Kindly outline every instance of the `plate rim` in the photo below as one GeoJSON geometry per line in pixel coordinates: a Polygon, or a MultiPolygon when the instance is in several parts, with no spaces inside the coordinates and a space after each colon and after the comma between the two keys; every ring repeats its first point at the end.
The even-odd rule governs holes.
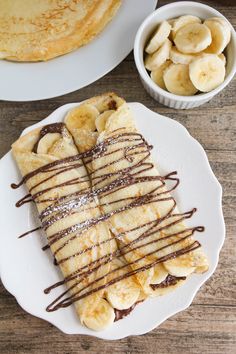
{"type": "MultiPolygon", "coordinates": [[[[207,155],[201,144],[196,140],[182,124],[175,120],[153,111],[144,105],[138,102],[130,102],[127,104],[131,107],[139,107],[143,110],[147,110],[154,115],[157,115],[161,118],[166,120],[171,124],[175,125],[177,129],[181,129],[185,134],[197,147],[201,152],[201,157],[204,158],[204,162],[207,168],[209,173],[217,188],[219,204],[218,207],[218,211],[221,221],[221,239],[218,245],[215,257],[215,264],[211,267],[211,271],[206,274],[203,278],[198,280],[198,283],[185,300],[184,304],[177,306],[169,312],[172,312],[166,315],[161,321],[157,318],[155,323],[151,324],[143,329],[134,332],[130,328],[129,333],[120,335],[119,334],[111,338],[109,335],[106,335],[106,331],[94,332],[86,333],[66,331],[53,321],[43,316],[43,313],[37,314],[35,310],[34,314],[22,302],[19,295],[16,295],[15,290],[8,287],[7,284],[6,274],[4,275],[0,268],[0,276],[3,284],[7,291],[14,296],[17,302],[21,307],[24,310],[30,314],[46,321],[52,324],[61,331],[66,334],[83,334],[107,340],[116,340],[132,336],[144,334],[149,332],[156,328],[169,318],[178,313],[183,311],[189,307],[197,293],[205,282],[210,278],[215,271],[219,261],[219,256],[225,240],[225,225],[222,207],[222,187],[211,168],[207,155]]],[[[34,129],[39,126],[42,126],[42,123],[49,121],[55,116],[63,110],[68,110],[74,106],[82,104],[84,101],[81,102],[69,103],[59,107],[42,120],[24,129],[21,135],[22,135],[34,129]]],[[[0,170],[4,160],[8,158],[11,154],[11,150],[0,159],[0,170]]]]}

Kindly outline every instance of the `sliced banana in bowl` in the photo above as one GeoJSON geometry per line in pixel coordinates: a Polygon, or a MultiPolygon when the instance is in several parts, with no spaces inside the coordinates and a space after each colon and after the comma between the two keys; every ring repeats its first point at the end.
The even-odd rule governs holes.
{"type": "Polygon", "coordinates": [[[230,40],[231,34],[230,29],[227,23],[227,22],[222,19],[218,18],[209,18],[211,19],[207,19],[204,23],[210,30],[212,39],[211,43],[205,51],[206,53],[215,54],[220,54],[224,51],[230,40]]]}
{"type": "Polygon", "coordinates": [[[170,56],[170,52],[172,44],[170,40],[168,39],[166,39],[159,49],[152,54],[147,56],[145,60],[145,66],[148,70],[152,71],[158,68],[168,60],[170,56]]]}
{"type": "Polygon", "coordinates": [[[172,38],[174,39],[178,30],[183,27],[189,24],[197,23],[201,23],[201,21],[199,17],[191,15],[184,15],[174,19],[174,20],[172,24],[172,38]]]}
{"type": "Polygon", "coordinates": [[[192,83],[190,79],[189,73],[189,69],[188,65],[182,64],[176,64],[172,63],[164,72],[164,73],[163,77],[165,85],[168,91],[172,93],[177,95],[188,96],[194,95],[198,90],[192,83]]]}
{"type": "Polygon", "coordinates": [[[151,73],[150,75],[153,81],[160,87],[165,90],[167,90],[165,84],[163,76],[164,78],[164,73],[165,69],[166,69],[172,64],[171,60],[166,60],[164,63],[155,70],[151,71],[151,73]]]}
{"type": "Polygon", "coordinates": [[[232,79],[236,71],[236,36],[232,25],[216,10],[206,5],[193,2],[179,2],[166,5],[158,9],[143,22],[136,36],[134,48],[135,62],[143,84],[150,95],[162,104],[176,108],[192,108],[207,102],[226,86],[232,79]]]}
{"type": "Polygon", "coordinates": [[[211,54],[207,54],[194,60],[189,66],[189,76],[191,81],[196,88],[202,92],[208,92],[214,89],[220,85],[224,81],[225,75],[225,67],[224,63],[217,55],[211,54]]]}
{"type": "Polygon", "coordinates": [[[200,23],[195,23],[191,24],[188,24],[178,30],[174,39],[174,42],[177,48],[180,52],[188,54],[193,53],[198,53],[202,51],[208,47],[211,44],[212,40],[211,32],[209,28],[205,25],[200,23]]]}
{"type": "Polygon", "coordinates": [[[161,22],[153,36],[149,41],[145,50],[147,53],[145,60],[145,66],[147,70],[151,71],[150,77],[159,87],[176,95],[186,96],[190,96],[194,95],[198,92],[209,92],[217,87],[224,81],[225,73],[226,58],[223,52],[230,40],[231,31],[226,20],[216,17],[206,19],[203,24],[199,17],[190,15],[185,15],[171,20],[161,22]]]}
{"type": "Polygon", "coordinates": [[[158,28],[148,44],[145,50],[147,53],[151,54],[155,52],[164,42],[169,36],[171,31],[171,26],[167,21],[163,21],[158,28]]]}

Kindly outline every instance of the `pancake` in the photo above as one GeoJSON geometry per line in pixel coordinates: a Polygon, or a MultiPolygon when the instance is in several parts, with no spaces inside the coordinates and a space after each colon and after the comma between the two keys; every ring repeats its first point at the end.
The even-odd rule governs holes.
{"type": "Polygon", "coordinates": [[[29,0],[0,0],[0,58],[16,61],[45,61],[72,51],[86,44],[99,34],[116,13],[121,3],[121,0],[44,0],[33,1],[29,0]]]}

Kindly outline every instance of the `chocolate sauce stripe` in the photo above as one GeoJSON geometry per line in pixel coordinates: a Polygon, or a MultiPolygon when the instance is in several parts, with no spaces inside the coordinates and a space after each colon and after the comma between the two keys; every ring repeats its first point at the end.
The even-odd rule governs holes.
{"type": "MultiPolygon", "coordinates": [[[[126,176],[122,178],[117,178],[116,180],[105,186],[96,190],[90,191],[89,190],[87,194],[82,195],[82,197],[85,201],[89,201],[91,199],[88,199],[103,194],[102,198],[108,194],[104,194],[107,190],[111,195],[111,192],[115,192],[121,188],[117,187],[121,186],[123,189],[124,179],[125,181],[127,186],[130,186],[139,183],[144,183],[147,181],[156,181],[154,180],[162,181],[163,179],[162,177],[158,176],[157,177],[153,176],[136,177],[134,178],[130,176],[126,176]]],[[[37,196],[49,191],[50,190],[58,187],[59,186],[65,186],[69,185],[66,183],[62,183],[62,184],[43,190],[32,196],[33,197],[34,201],[37,196]]],[[[49,199],[45,200],[35,201],[38,203],[43,203],[41,202],[56,200],[54,199],[49,199]]],[[[75,195],[75,193],[67,194],[66,198],[68,198],[75,195]]],[[[58,198],[57,197],[58,203],[62,200],[64,200],[65,196],[58,198]]],[[[53,212],[53,207],[54,206],[50,207],[49,205],[48,210],[51,208],[53,212]]],[[[157,188],[159,188],[163,187],[163,185],[161,185],[157,188]]],[[[162,193],[162,194],[167,193],[169,192],[167,191],[162,193]]],[[[69,200],[68,203],[71,203],[71,200],[69,200]]],[[[77,200],[75,200],[76,204],[77,200]]]]}
{"type": "MultiPolygon", "coordinates": [[[[43,183],[60,174],[61,173],[67,172],[68,170],[73,169],[79,167],[80,167],[84,164],[79,164],[79,166],[77,165],[70,166],[65,168],[61,167],[59,168],[63,170],[62,171],[55,173],[57,174],[52,175],[40,182],[35,186],[31,187],[30,191],[31,190],[34,189],[34,188],[42,183],[43,183]]],[[[25,200],[21,200],[18,202],[16,204],[17,207],[22,205],[28,202],[32,201],[32,199],[23,199],[25,200]]],[[[43,202],[47,202],[57,200],[55,199],[52,198],[48,199],[39,201],[37,201],[41,203],[43,202]]],[[[28,180],[27,176],[32,174],[30,173],[24,177],[18,186],[20,186],[24,178],[28,180]]],[[[46,164],[37,170],[45,168],[46,164]]],[[[115,162],[116,163],[119,161],[124,159],[123,157],[115,162]]],[[[112,164],[108,164],[102,167],[103,168],[104,168],[112,164]]],[[[135,154],[139,154],[144,152],[137,152],[139,153],[133,153],[135,154]]],[[[47,170],[49,171],[44,171],[46,172],[50,172],[54,170],[47,170]]],[[[39,193],[43,195],[44,191],[42,191],[39,193]]],[[[44,192],[49,191],[48,187],[44,192]]],[[[54,162],[49,164],[47,165],[50,165],[54,163],[54,162]]],[[[14,187],[13,187],[13,183],[11,188],[16,188],[14,187]]],[[[33,177],[34,176],[29,176],[29,178],[33,177]]],[[[68,158],[64,159],[65,160],[68,158]]],[[[59,161],[61,161],[60,159],[59,161]]],[[[58,161],[54,161],[56,162],[58,161]]],[[[57,170],[56,168],[55,170],[57,170]]],[[[35,171],[37,171],[36,169],[35,171]]],[[[42,172],[41,170],[40,172],[42,172]]],[[[35,199],[34,197],[33,199],[35,199]]]]}
{"type": "MultiPolygon", "coordinates": [[[[111,166],[123,160],[128,160],[124,157],[122,157],[118,159],[109,163],[108,163],[105,165],[96,169],[96,172],[101,171],[103,169],[109,167],[107,166],[111,166]]],[[[141,152],[133,153],[132,156],[134,156],[146,153],[146,156],[142,158],[144,159],[142,160],[145,160],[150,156],[150,152],[143,151],[141,152]]],[[[129,167],[125,168],[123,169],[129,169],[129,167]]],[[[93,172],[89,174],[91,175],[90,176],[94,173],[93,172]]]]}
{"type": "MultiPolygon", "coordinates": [[[[81,164],[74,164],[76,165],[69,166],[65,168],[65,166],[60,167],[60,171],[42,180],[35,185],[30,188],[29,191],[31,193],[33,189],[34,189],[44,183],[48,181],[54,177],[59,175],[72,169],[78,168],[84,166],[81,164]]],[[[55,170],[57,171],[58,169],[54,169],[46,172],[53,172],[55,170]]],[[[81,176],[80,179],[83,178],[88,177],[86,176],[81,176]]]]}
{"type": "Polygon", "coordinates": [[[17,201],[15,205],[17,207],[19,207],[23,205],[32,201],[33,201],[32,196],[31,198],[31,194],[28,194],[26,195],[22,198],[17,201]]]}
{"type": "Polygon", "coordinates": [[[57,160],[55,161],[40,167],[35,170],[32,171],[24,176],[18,184],[12,183],[11,186],[13,189],[17,189],[18,188],[25,183],[31,178],[38,174],[38,173],[47,172],[51,172],[49,167],[53,167],[65,163],[81,159],[81,154],[79,154],[77,155],[68,157],[64,159],[57,160]]]}
{"type": "MultiPolygon", "coordinates": [[[[56,221],[60,219],[68,216],[68,214],[62,210],[64,210],[64,205],[63,208],[60,212],[48,219],[44,222],[42,222],[42,225],[45,230],[50,226],[56,221]]],[[[76,202],[74,202],[72,207],[71,206],[70,206],[71,202],[70,200],[68,203],[70,207],[70,213],[69,216],[77,212],[71,212],[71,209],[73,208],[74,209],[82,206],[81,203],[77,202],[77,205],[76,202]]],[[[130,197],[128,198],[122,198],[109,203],[110,205],[113,204],[126,200],[126,201],[130,200],[134,200],[137,198],[135,197],[130,197]]],[[[168,192],[175,188],[175,186],[171,188],[171,190],[167,190],[159,194],[159,195],[168,193],[168,192]]],[[[87,196],[88,197],[85,197],[86,204],[89,202],[93,201],[87,196]]],[[[89,210],[97,207],[97,205],[93,206],[95,207],[86,208],[88,209],[83,209],[83,211],[89,210]]],[[[169,200],[169,198],[165,199],[163,200],[169,200]]],[[[97,193],[98,192],[95,192],[95,197],[97,193]]],[[[103,204],[106,205],[106,203],[103,204]]],[[[161,185],[160,188],[162,187],[161,185]]]]}
{"type": "MultiPolygon", "coordinates": [[[[132,263],[127,264],[121,267],[115,269],[105,275],[109,275],[115,271],[120,270],[133,264],[138,262],[146,257],[151,255],[166,248],[173,246],[173,244],[179,243],[192,236],[195,231],[202,232],[204,229],[201,227],[194,227],[196,228],[191,228],[183,230],[183,231],[168,235],[156,240],[153,240],[143,245],[141,245],[135,248],[132,248],[126,252],[122,251],[126,248],[129,248],[131,245],[136,243],[136,240],[133,240],[130,244],[126,245],[110,254],[105,255],[98,259],[80,268],[75,272],[65,278],[63,282],[59,282],[48,288],[46,290],[50,289],[50,290],[58,286],[82,276],[83,276],[82,280],[87,276],[91,274],[102,266],[107,264],[108,262],[112,261],[112,259],[121,257],[136,250],[147,246],[151,244],[157,243],[170,238],[178,236],[189,232],[189,234],[184,236],[181,238],[175,241],[171,244],[168,244],[156,250],[137,259],[132,263]],[[93,268],[90,267],[97,263],[100,263],[93,268]],[[89,268],[89,270],[82,271],[87,268],[89,268]]],[[[144,237],[147,237],[160,230],[156,230],[154,232],[150,232],[144,237]]]]}
{"type": "MultiPolygon", "coordinates": [[[[34,200],[40,196],[50,191],[51,190],[59,188],[65,186],[77,185],[78,184],[85,183],[84,181],[80,181],[80,177],[76,177],[78,178],[74,178],[65,182],[63,182],[59,184],[55,185],[51,187],[46,188],[33,194],[31,192],[32,197],[34,200]]],[[[32,192],[32,189],[31,190],[32,192]]]]}
{"type": "MultiPolygon", "coordinates": [[[[156,260],[148,265],[139,268],[131,271],[130,272],[125,274],[125,278],[123,275],[118,277],[115,279],[106,284],[91,290],[81,295],[76,297],[77,293],[73,294],[73,296],[68,297],[70,298],[65,299],[58,304],[51,308],[51,304],[45,309],[49,312],[50,312],[54,311],[60,308],[67,307],[69,306],[76,301],[78,301],[94,293],[104,289],[128,277],[130,277],[144,271],[149,269],[155,266],[156,264],[161,263],[167,260],[172,256],[172,258],[185,254],[194,250],[200,247],[201,246],[196,240],[192,245],[188,246],[185,248],[156,260]]],[[[57,299],[53,301],[55,302],[57,299]]]]}
{"type": "MultiPolygon", "coordinates": [[[[105,221],[111,217],[121,212],[123,212],[130,209],[134,207],[138,207],[144,205],[150,204],[151,203],[172,200],[172,198],[153,199],[152,200],[153,196],[151,196],[145,201],[143,197],[138,198],[127,206],[122,207],[111,212],[98,217],[99,218],[94,218],[89,221],[85,221],[82,223],[78,223],[66,229],[59,231],[59,232],[48,237],[50,239],[52,239],[49,243],[50,246],[59,240],[63,237],[67,236],[71,233],[75,233],[78,229],[82,229],[83,232],[88,230],[91,226],[95,226],[96,225],[100,222],[104,222],[105,221]],[[140,200],[139,202],[137,201],[140,200]],[[82,227],[85,226],[84,228],[82,227]]],[[[75,235],[61,245],[54,253],[54,255],[56,254],[62,249],[71,241],[77,238],[80,234],[75,234],[75,235]]]]}
{"type": "MultiPolygon", "coordinates": [[[[115,238],[111,237],[107,239],[102,241],[103,242],[97,243],[96,243],[93,245],[76,253],[71,256],[70,256],[60,259],[60,261],[58,261],[58,265],[59,265],[69,260],[70,260],[70,259],[83,254],[90,251],[91,250],[96,247],[99,247],[104,244],[111,241],[114,241],[114,239],[115,238]]],[[[97,260],[96,261],[97,263],[97,260]]]]}
{"type": "MultiPolygon", "coordinates": [[[[129,171],[129,168],[127,167],[125,168],[124,168],[115,172],[102,174],[103,175],[93,176],[92,175],[92,174],[89,175],[92,181],[98,179],[98,182],[94,183],[93,182],[93,187],[110,177],[114,177],[116,175],[125,175],[126,171],[129,171]]],[[[134,165],[133,164],[133,169],[142,166],[146,166],[146,165],[150,166],[148,167],[145,169],[144,169],[130,175],[134,176],[141,173],[149,170],[153,168],[153,164],[151,163],[143,162],[142,164],[139,160],[139,162],[134,165]]],[[[142,159],[145,161],[146,157],[145,159],[142,159]]]]}
{"type": "Polygon", "coordinates": [[[19,236],[18,237],[18,238],[22,238],[30,234],[31,234],[36,231],[42,229],[42,227],[40,226],[38,227],[37,227],[24,233],[19,236]]]}
{"type": "MultiPolygon", "coordinates": [[[[48,288],[43,291],[48,294],[51,290],[57,287],[73,280],[79,277],[83,277],[81,279],[77,281],[74,285],[72,285],[73,288],[83,281],[83,280],[95,271],[97,271],[101,265],[102,264],[100,264],[92,269],[90,269],[87,271],[81,272],[83,269],[91,267],[91,265],[97,262],[97,260],[96,260],[91,263],[80,268],[76,273],[66,277],[63,281],[58,282],[54,284],[48,288]]],[[[146,257],[146,255],[137,259],[131,263],[116,268],[110,271],[106,274],[86,286],[85,288],[81,289],[81,292],[85,290],[85,289],[99,281],[104,277],[116,272],[138,262],[146,257]]],[[[107,263],[111,262],[114,257],[118,258],[119,256],[123,256],[123,254],[119,251],[121,250],[117,250],[112,254],[106,255],[100,258],[104,259],[104,263],[102,265],[106,265],[107,263]]],[[[190,234],[175,242],[174,241],[175,244],[180,242],[190,237],[191,237],[195,230],[196,229],[190,229],[185,232],[189,231],[191,233],[190,234]]],[[[162,250],[171,246],[172,245],[166,245],[148,254],[149,256],[162,250]]],[[[174,236],[177,234],[173,234],[166,237],[167,238],[169,238],[174,236]]],[[[154,241],[150,242],[150,243],[154,243],[156,241],[152,242],[154,241]]],[[[67,290],[66,292],[62,294],[64,294],[68,292],[67,290]]],[[[129,251],[130,252],[133,250],[129,251]]]]}
{"type": "MultiPolygon", "coordinates": [[[[117,152],[121,151],[121,149],[127,150],[126,149],[130,148],[128,147],[123,147],[115,150],[113,150],[110,152],[105,152],[103,149],[103,154],[101,156],[98,154],[92,154],[92,160],[90,156],[89,155],[90,160],[82,159],[84,160],[86,164],[90,163],[98,158],[102,157],[106,157],[112,155],[117,152]]],[[[134,145],[134,148],[141,148],[146,147],[151,149],[152,147],[147,144],[146,144],[142,142],[143,143],[141,143],[134,145]]],[[[139,154],[141,154],[147,152],[147,150],[143,150],[145,151],[142,151],[134,153],[134,155],[139,154]]],[[[125,159],[127,159],[126,156],[125,157],[124,155],[125,159]]]]}
{"type": "Polygon", "coordinates": [[[34,146],[32,151],[36,153],[37,151],[39,141],[47,134],[50,133],[56,133],[63,134],[63,132],[65,129],[65,124],[63,123],[51,123],[53,124],[49,124],[43,127],[40,131],[39,137],[37,141],[34,146]]]}
{"type": "MultiPolygon", "coordinates": [[[[96,158],[96,150],[100,150],[98,151],[101,152],[100,149],[108,140],[108,142],[113,138],[108,138],[108,139],[97,145],[93,148],[83,153],[78,154],[63,159],[57,160],[55,161],[40,167],[33,171],[25,175],[18,184],[12,183],[11,186],[14,190],[15,189],[19,187],[24,183],[25,183],[31,178],[37,174],[42,172],[46,172],[50,171],[51,166],[52,168],[59,165],[64,164],[71,162],[76,161],[80,159],[92,156],[96,158]]],[[[134,133],[130,135],[138,135],[143,140],[141,135],[137,133],[138,134],[134,133]]],[[[125,133],[121,136],[125,136],[129,134],[128,133],[125,133]]],[[[118,135],[113,139],[118,139],[116,138],[120,136],[118,135]]]]}
{"type": "MultiPolygon", "coordinates": [[[[85,204],[86,204],[92,200],[90,198],[98,197],[97,196],[101,195],[101,199],[102,198],[110,194],[119,190],[124,187],[118,188],[119,184],[120,185],[122,186],[124,182],[124,178],[120,179],[117,179],[106,186],[99,189],[93,191],[81,196],[81,199],[85,202],[82,204],[77,200],[79,199],[73,200],[69,200],[68,203],[71,210],[71,203],[74,203],[73,208],[77,208],[77,204],[80,207],[85,204]],[[107,190],[108,194],[104,194],[107,190]]],[[[144,177],[132,180],[131,178],[125,178],[127,186],[130,186],[137,183],[142,183],[146,181],[154,180],[158,180],[162,181],[164,179],[158,176],[158,178],[149,178],[149,176],[144,177]],[[129,180],[129,184],[127,184],[127,180],[129,180]]],[[[160,194],[165,194],[176,188],[177,184],[176,182],[176,186],[174,186],[169,190],[164,191],[160,194]]],[[[53,213],[55,208],[53,204],[52,206],[48,207],[47,210],[51,210],[53,213]]],[[[63,204],[61,209],[63,210],[67,204],[63,204]]],[[[158,187],[158,189],[163,188],[163,184],[158,187]]],[[[126,198],[126,200],[127,200],[131,198],[126,198]]],[[[39,201],[42,202],[44,201],[39,201]]]]}

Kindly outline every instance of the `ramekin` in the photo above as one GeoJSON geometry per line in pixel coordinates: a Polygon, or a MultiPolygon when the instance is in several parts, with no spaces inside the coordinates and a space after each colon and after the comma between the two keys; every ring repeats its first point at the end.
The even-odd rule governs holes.
{"type": "Polygon", "coordinates": [[[234,76],[236,71],[236,35],[233,27],[225,17],[220,12],[209,6],[201,3],[180,1],[181,2],[176,2],[160,7],[148,16],[140,26],[136,35],[134,46],[134,55],[135,63],[143,85],[147,92],[157,101],[166,106],[177,109],[188,109],[200,106],[210,100],[227,86],[234,76]],[[191,96],[182,96],[173,94],[162,89],[152,81],[145,68],[143,59],[144,53],[144,48],[148,39],[157,26],[157,24],[164,20],[178,17],[186,14],[197,16],[203,20],[212,17],[222,17],[228,22],[231,28],[231,39],[226,50],[226,76],[224,82],[215,89],[207,93],[202,93],[191,96]]]}

